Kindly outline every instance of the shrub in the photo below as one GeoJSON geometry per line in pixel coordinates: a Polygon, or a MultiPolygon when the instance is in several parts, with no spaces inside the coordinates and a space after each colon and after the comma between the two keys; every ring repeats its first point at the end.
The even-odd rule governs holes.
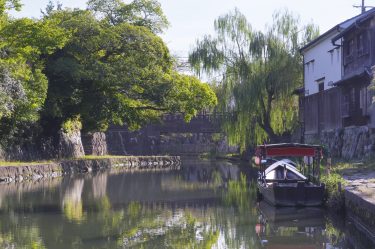
{"type": "Polygon", "coordinates": [[[67,120],[62,124],[62,128],[65,133],[70,134],[74,132],[74,131],[78,131],[82,129],[82,124],[80,118],[80,116],[76,116],[67,120]]]}
{"type": "Polygon", "coordinates": [[[346,182],[344,178],[340,175],[336,173],[330,173],[332,174],[322,176],[321,181],[321,182],[325,184],[325,198],[327,202],[327,206],[335,211],[343,211],[344,209],[345,204],[344,193],[344,188],[346,184],[346,182]],[[341,190],[338,188],[339,184],[341,184],[341,190]]]}

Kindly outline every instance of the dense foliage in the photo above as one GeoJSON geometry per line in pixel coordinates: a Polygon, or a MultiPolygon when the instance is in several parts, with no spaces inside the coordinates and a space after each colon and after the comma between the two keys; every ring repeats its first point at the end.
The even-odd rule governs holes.
{"type": "Polygon", "coordinates": [[[138,128],[143,124],[159,117],[162,113],[174,111],[183,112],[187,121],[203,108],[207,108],[216,104],[216,97],[213,91],[195,77],[180,74],[173,70],[173,61],[165,44],[158,35],[169,24],[158,2],[153,0],[135,0],[126,4],[118,0],[89,0],[87,10],[65,9],[60,5],[56,7],[50,2],[39,20],[26,18],[16,19],[10,18],[5,12],[11,8],[20,8],[19,1],[0,1],[0,67],[0,141],[19,140],[14,138],[28,136],[27,131],[38,129],[46,135],[52,135],[73,120],[80,120],[85,131],[104,131],[111,124],[126,124],[133,128],[138,128]]]}
{"type": "Polygon", "coordinates": [[[189,60],[197,73],[205,73],[211,76],[219,76],[217,92],[218,91],[220,110],[234,113],[235,118],[231,119],[225,126],[232,143],[240,144],[243,150],[248,145],[262,142],[267,139],[273,142],[278,142],[284,138],[289,137],[297,123],[297,117],[298,103],[296,97],[292,97],[292,91],[302,85],[302,61],[299,51],[300,46],[311,40],[317,33],[317,29],[312,25],[301,27],[297,18],[288,12],[275,13],[273,24],[264,31],[253,30],[243,14],[236,10],[234,12],[220,17],[215,22],[216,37],[207,36],[197,42],[195,49],[190,53],[189,60]]]}
{"type": "Polygon", "coordinates": [[[88,0],[88,8],[98,14],[107,22],[113,25],[124,23],[128,23],[137,26],[142,26],[147,28],[155,33],[159,33],[169,25],[169,23],[161,8],[160,4],[156,1],[148,0],[134,0],[127,4],[124,3],[119,0],[88,0]]]}

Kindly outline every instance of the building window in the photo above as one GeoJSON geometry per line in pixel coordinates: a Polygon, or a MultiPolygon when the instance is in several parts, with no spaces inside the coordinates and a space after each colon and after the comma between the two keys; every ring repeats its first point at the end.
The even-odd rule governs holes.
{"type": "Polygon", "coordinates": [[[319,92],[324,91],[324,82],[322,82],[318,84],[319,92]]]}
{"type": "Polygon", "coordinates": [[[344,55],[348,56],[351,56],[353,54],[354,50],[354,39],[352,39],[348,41],[346,47],[346,54],[344,55]]]}
{"type": "Polygon", "coordinates": [[[332,49],[328,51],[328,52],[330,56],[331,65],[333,65],[334,57],[334,53],[335,49],[332,49]]]}
{"type": "Polygon", "coordinates": [[[358,56],[363,56],[361,55],[367,54],[367,36],[365,32],[363,32],[357,36],[357,52],[358,56]]]}
{"type": "Polygon", "coordinates": [[[314,73],[314,61],[316,60],[313,60],[315,59],[311,60],[305,63],[306,72],[307,74],[310,73],[310,69],[312,73],[313,71],[314,73]]]}
{"type": "Polygon", "coordinates": [[[371,103],[368,103],[368,98],[367,87],[364,87],[360,89],[360,107],[362,111],[362,115],[366,115],[367,113],[367,106],[371,103]]]}
{"type": "Polygon", "coordinates": [[[349,116],[349,95],[350,94],[346,93],[342,96],[342,102],[341,113],[343,118],[349,116]]]}
{"type": "Polygon", "coordinates": [[[324,83],[325,79],[323,76],[323,78],[316,80],[316,81],[318,85],[318,91],[320,92],[324,91],[324,83]]]}
{"type": "Polygon", "coordinates": [[[359,54],[362,53],[363,49],[363,44],[364,46],[363,41],[364,39],[363,34],[359,34],[357,37],[357,49],[359,54]]]}
{"type": "Polygon", "coordinates": [[[344,65],[346,65],[353,61],[354,57],[353,58],[354,50],[354,39],[352,39],[350,40],[344,44],[345,57],[344,58],[344,65]]]}

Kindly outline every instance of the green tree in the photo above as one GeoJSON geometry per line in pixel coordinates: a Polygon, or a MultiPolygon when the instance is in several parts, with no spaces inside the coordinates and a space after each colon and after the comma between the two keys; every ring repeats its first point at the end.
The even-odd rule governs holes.
{"type": "Polygon", "coordinates": [[[160,33],[164,29],[168,27],[169,23],[161,8],[160,3],[154,0],[134,0],[128,4],[123,3],[121,0],[88,0],[88,9],[89,9],[103,16],[105,20],[114,25],[121,23],[127,23],[132,24],[136,26],[141,26],[146,27],[155,33],[160,33]]]}
{"type": "Polygon", "coordinates": [[[19,133],[19,128],[29,123],[35,123],[39,118],[39,112],[43,106],[47,95],[48,81],[43,72],[45,64],[45,58],[55,50],[62,47],[67,40],[69,36],[65,31],[58,27],[51,21],[39,21],[26,18],[16,19],[9,19],[3,15],[3,21],[0,28],[0,53],[1,81],[0,86],[5,92],[0,97],[3,108],[0,107],[0,132],[3,138],[7,139],[12,137],[14,133],[19,133]]]}
{"type": "Polygon", "coordinates": [[[23,88],[20,82],[16,80],[11,77],[9,72],[6,68],[2,67],[0,73],[0,121],[3,118],[7,118],[11,116],[15,109],[19,104],[18,102],[23,102],[25,99],[25,93],[23,88]]]}
{"type": "Polygon", "coordinates": [[[254,30],[243,15],[236,8],[235,12],[219,17],[215,22],[216,37],[207,36],[202,40],[197,42],[196,47],[189,56],[189,61],[197,73],[205,72],[211,75],[217,74],[222,76],[218,90],[220,98],[219,103],[222,110],[237,113],[236,117],[224,125],[229,134],[230,141],[241,145],[242,150],[252,144],[262,142],[267,138],[273,142],[278,142],[288,137],[296,126],[298,105],[296,98],[292,96],[292,91],[302,85],[302,61],[299,52],[300,46],[311,40],[318,32],[314,25],[299,26],[299,20],[287,11],[274,14],[273,19],[273,24],[263,32],[254,30]]]}
{"type": "Polygon", "coordinates": [[[4,15],[5,14],[7,10],[15,9],[16,10],[20,10],[22,5],[20,0],[0,0],[0,15],[4,15]]]}
{"type": "Polygon", "coordinates": [[[68,33],[73,35],[63,48],[47,57],[47,66],[45,72],[49,80],[48,95],[43,114],[45,126],[52,130],[58,129],[65,121],[80,116],[84,131],[92,131],[105,130],[109,124],[121,124],[125,123],[132,128],[138,128],[144,123],[157,118],[164,112],[173,111],[183,111],[188,120],[204,107],[209,107],[216,104],[216,96],[209,87],[194,77],[177,74],[173,69],[173,61],[164,42],[147,27],[138,26],[125,22],[121,22],[114,25],[109,23],[105,20],[98,20],[91,11],[75,10],[53,11],[46,19],[56,23],[68,33]]]}
{"type": "Polygon", "coordinates": [[[41,12],[43,16],[47,16],[51,14],[52,14],[53,11],[58,10],[62,10],[62,2],[61,4],[58,0],[56,3],[51,0],[50,0],[45,8],[45,10],[41,10],[41,12]]]}

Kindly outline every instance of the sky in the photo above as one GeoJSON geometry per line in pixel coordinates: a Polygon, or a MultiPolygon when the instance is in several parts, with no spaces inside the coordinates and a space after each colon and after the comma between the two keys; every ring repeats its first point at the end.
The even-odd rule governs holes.
{"type": "MultiPolygon", "coordinates": [[[[237,8],[247,17],[254,29],[261,30],[272,21],[272,14],[277,10],[287,9],[300,16],[301,22],[305,24],[312,22],[320,28],[320,32],[323,33],[335,25],[360,13],[360,9],[352,6],[361,4],[361,0],[159,0],[163,10],[171,25],[162,35],[162,37],[168,46],[173,55],[183,58],[187,57],[197,40],[208,34],[213,34],[213,24],[215,19],[237,8]]],[[[17,13],[13,12],[11,14],[16,17],[29,17],[38,18],[41,14],[40,10],[45,8],[49,0],[21,0],[24,6],[21,11],[17,13]]],[[[77,8],[85,8],[87,0],[60,0],[64,7],[77,8]]],[[[375,0],[366,0],[365,4],[371,6],[375,6],[375,0]]]]}

